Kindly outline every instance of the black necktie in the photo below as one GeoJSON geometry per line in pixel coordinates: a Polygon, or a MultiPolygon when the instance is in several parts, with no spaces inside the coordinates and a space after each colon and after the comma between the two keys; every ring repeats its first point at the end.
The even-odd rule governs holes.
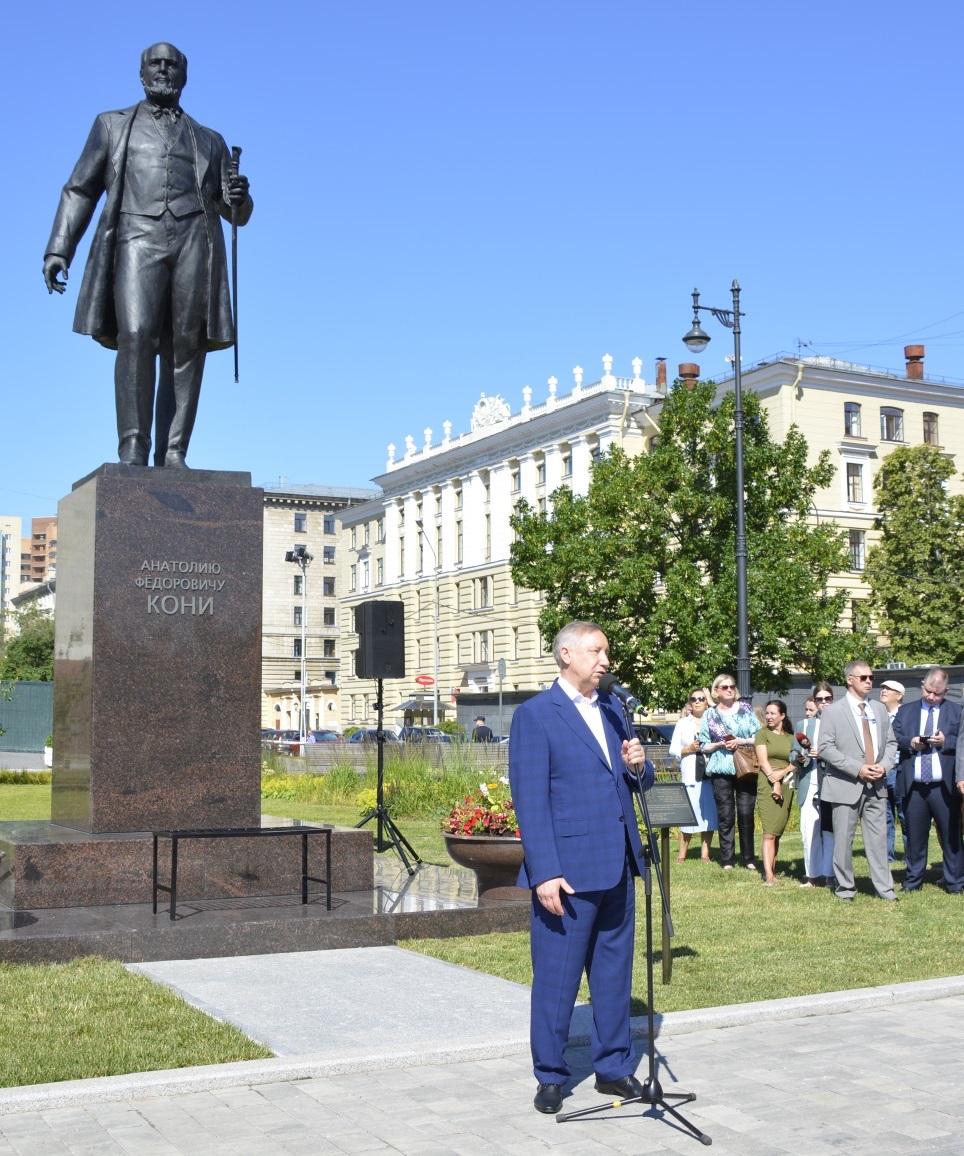
{"type": "MultiPolygon", "coordinates": [[[[933,753],[929,744],[921,754],[921,782],[927,784],[933,783],[933,771],[932,767],[933,753]]],[[[935,734],[936,724],[936,715],[933,707],[928,707],[927,718],[925,724],[925,737],[935,734]]]]}

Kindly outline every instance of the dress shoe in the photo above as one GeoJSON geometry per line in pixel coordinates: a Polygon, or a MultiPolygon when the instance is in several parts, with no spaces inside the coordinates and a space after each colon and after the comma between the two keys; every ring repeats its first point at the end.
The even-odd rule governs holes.
{"type": "Polygon", "coordinates": [[[561,1110],[563,1097],[561,1085],[552,1083],[539,1083],[534,1100],[534,1105],[537,1111],[546,1114],[556,1114],[561,1110]]]}
{"type": "Polygon", "coordinates": [[[896,895],[881,895],[877,894],[875,898],[886,903],[895,904],[899,903],[899,900],[896,895]]]}
{"type": "Polygon", "coordinates": [[[621,1100],[644,1097],[644,1089],[635,1076],[629,1075],[613,1081],[602,1081],[597,1078],[595,1082],[595,1090],[601,1094],[615,1097],[621,1100]]]}
{"type": "Polygon", "coordinates": [[[127,437],[120,442],[118,453],[119,462],[122,464],[146,467],[148,463],[148,453],[138,442],[136,437],[127,437]]]}
{"type": "Polygon", "coordinates": [[[183,452],[176,450],[168,450],[165,455],[164,462],[164,468],[169,468],[188,469],[183,452]]]}
{"type": "Polygon", "coordinates": [[[901,892],[914,892],[922,890],[920,886],[913,887],[909,887],[903,884],[900,888],[901,892]]]}

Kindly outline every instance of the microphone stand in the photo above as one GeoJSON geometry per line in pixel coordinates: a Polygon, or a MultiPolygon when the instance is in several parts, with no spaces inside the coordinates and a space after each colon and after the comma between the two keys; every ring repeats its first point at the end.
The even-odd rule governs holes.
{"type": "MultiPolygon", "coordinates": [[[[560,1123],[639,1102],[649,1105],[649,1109],[660,1109],[674,1118],[705,1146],[712,1145],[712,1139],[673,1107],[668,1101],[672,1099],[682,1104],[693,1102],[697,1098],[695,1093],[680,1093],[664,1092],[657,1074],[655,1038],[654,986],[653,896],[652,876],[655,872],[660,894],[663,918],[668,935],[671,939],[675,934],[659,863],[659,855],[650,819],[639,764],[633,764],[636,783],[636,800],[645,834],[643,853],[646,935],[648,1075],[642,1085],[642,1095],[613,1101],[585,1109],[556,1115],[556,1122],[560,1123]]],[[[632,712],[625,703],[621,703],[627,734],[635,735],[632,712]]]]}

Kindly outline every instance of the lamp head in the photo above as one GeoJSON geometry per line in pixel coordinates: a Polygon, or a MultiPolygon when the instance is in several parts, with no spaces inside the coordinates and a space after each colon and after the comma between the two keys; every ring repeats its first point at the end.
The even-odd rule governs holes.
{"type": "Polygon", "coordinates": [[[700,353],[706,348],[710,341],[710,337],[705,332],[699,324],[698,320],[694,319],[693,325],[691,329],[683,338],[683,342],[692,353],[700,353]]]}

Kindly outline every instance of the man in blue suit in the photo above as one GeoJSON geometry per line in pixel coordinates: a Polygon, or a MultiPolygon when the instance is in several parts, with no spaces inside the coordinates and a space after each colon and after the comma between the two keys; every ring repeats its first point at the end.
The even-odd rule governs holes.
{"type": "Polygon", "coordinates": [[[923,680],[921,700],[901,705],[893,720],[893,731],[898,743],[900,760],[897,766],[897,790],[903,801],[906,830],[904,891],[918,891],[924,882],[931,820],[936,822],[943,854],[943,882],[947,891],[954,894],[964,891],[964,854],[961,824],[961,783],[956,783],[957,740],[961,722],[961,708],[946,699],[948,676],[945,670],[934,667],[923,680]]]}
{"type": "Polygon", "coordinates": [[[587,974],[593,1010],[592,1055],[598,1092],[623,1099],[643,1094],[636,1077],[630,1015],[635,919],[634,877],[642,872],[643,855],[631,791],[632,765],[644,765],[643,790],[652,786],[654,773],[637,738],[628,735],[619,710],[609,696],[598,692],[599,681],[609,667],[608,640],[595,623],[571,622],[556,635],[552,649],[561,674],[551,688],[522,705],[514,714],[510,738],[509,775],[525,856],[519,883],[532,889],[531,948],[533,967],[530,1038],[537,1088],[535,1107],[546,1114],[560,1111],[563,1087],[571,1072],[564,1058],[571,1018],[583,970],[587,974]]]}

